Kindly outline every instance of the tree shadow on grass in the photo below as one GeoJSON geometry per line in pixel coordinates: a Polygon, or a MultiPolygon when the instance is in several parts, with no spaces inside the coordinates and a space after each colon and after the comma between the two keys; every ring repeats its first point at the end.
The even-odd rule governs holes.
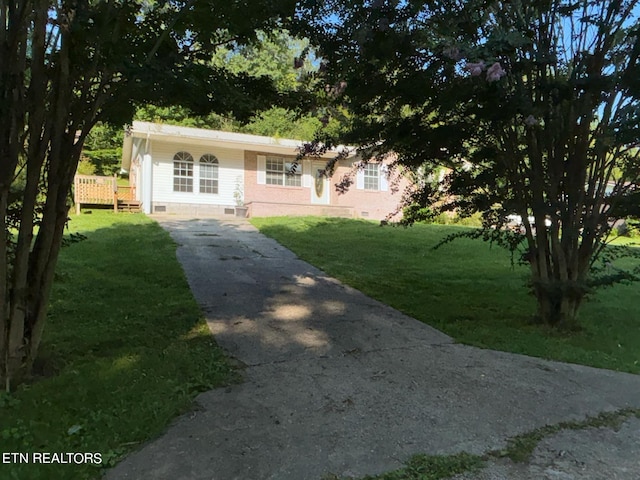
{"type": "Polygon", "coordinates": [[[101,467],[111,465],[128,451],[162,431],[175,416],[191,408],[192,400],[197,393],[228,383],[237,377],[208,330],[175,256],[175,244],[159,226],[143,217],[132,217],[103,228],[93,229],[91,223],[76,227],[88,238],[62,250],[35,379],[17,390],[9,406],[0,404],[3,413],[0,417],[0,450],[7,452],[100,452],[103,458],[103,465],[47,465],[25,464],[1,465],[1,478],[42,479],[96,478],[101,467]]]}
{"type": "Polygon", "coordinates": [[[411,228],[381,228],[371,223],[340,219],[259,219],[255,221],[263,233],[283,243],[307,260],[347,283],[419,320],[440,329],[462,343],[535,356],[633,372],[638,372],[637,360],[634,356],[640,341],[640,332],[637,327],[637,285],[619,285],[597,292],[583,307],[580,313],[580,329],[569,331],[552,330],[533,321],[536,310],[535,300],[527,288],[528,268],[519,266],[512,267],[508,252],[500,248],[493,248],[479,240],[461,239],[435,250],[431,247],[460,227],[433,225],[416,225],[411,228]]]}

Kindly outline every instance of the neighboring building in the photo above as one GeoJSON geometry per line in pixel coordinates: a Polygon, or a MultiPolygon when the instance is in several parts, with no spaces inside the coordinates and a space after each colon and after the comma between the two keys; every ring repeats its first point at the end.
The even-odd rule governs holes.
{"type": "Polygon", "coordinates": [[[383,219],[396,210],[408,181],[401,177],[390,178],[384,163],[370,163],[356,171],[354,183],[346,193],[339,194],[334,187],[346,173],[351,171],[359,159],[352,156],[339,162],[332,177],[328,178],[320,174],[328,160],[335,156],[335,152],[329,152],[320,159],[304,158],[296,174],[288,174],[300,141],[142,122],[134,122],[124,141],[122,168],[130,172],[130,181],[145,213],[172,213],[204,216],[234,214],[236,206],[243,205],[248,209],[248,216],[304,215],[338,216],[356,218],[383,219]]]}

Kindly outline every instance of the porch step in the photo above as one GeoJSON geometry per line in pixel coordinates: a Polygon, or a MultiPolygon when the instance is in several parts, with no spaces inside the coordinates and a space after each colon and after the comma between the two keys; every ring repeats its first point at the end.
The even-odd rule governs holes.
{"type": "Polygon", "coordinates": [[[118,211],[125,212],[123,211],[134,213],[141,212],[141,202],[134,200],[118,200],[118,211]]]}

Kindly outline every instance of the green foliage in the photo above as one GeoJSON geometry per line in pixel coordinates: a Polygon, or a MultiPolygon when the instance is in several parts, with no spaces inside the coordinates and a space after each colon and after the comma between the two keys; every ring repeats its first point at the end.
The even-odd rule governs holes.
{"type": "Polygon", "coordinates": [[[96,175],[97,170],[96,166],[89,158],[85,157],[79,161],[77,169],[77,173],[81,175],[96,175]]]}
{"type": "Polygon", "coordinates": [[[636,238],[640,237],[640,220],[631,218],[627,218],[625,221],[624,235],[632,238],[636,238]]]}
{"type": "Polygon", "coordinates": [[[287,30],[274,30],[270,32],[258,31],[257,36],[259,41],[251,45],[221,49],[214,55],[213,64],[224,67],[237,74],[247,74],[252,77],[269,77],[283,96],[284,104],[261,111],[242,126],[234,125],[234,130],[258,135],[305,140],[312,140],[322,131],[327,135],[334,137],[344,130],[344,124],[349,115],[342,111],[341,119],[326,116],[322,109],[316,109],[314,89],[318,87],[317,73],[321,62],[315,57],[314,50],[310,45],[308,39],[293,36],[287,30]],[[296,66],[301,59],[301,64],[296,66]]]}
{"type": "Polygon", "coordinates": [[[613,412],[606,412],[593,417],[589,417],[583,421],[571,422],[563,422],[558,424],[550,425],[535,430],[509,439],[506,448],[502,450],[491,452],[490,456],[498,458],[503,457],[507,457],[516,462],[528,462],[538,444],[545,438],[564,430],[581,430],[591,428],[601,428],[605,427],[618,429],[625,420],[633,416],[640,417],[640,410],[634,409],[626,409],[613,412]]]}
{"type": "Polygon", "coordinates": [[[103,465],[1,465],[1,478],[61,480],[101,477],[101,468],[112,466],[128,452],[161,433],[175,416],[192,408],[192,398],[198,393],[222,385],[235,377],[203,320],[175,256],[175,245],[165,231],[144,216],[95,211],[90,215],[72,216],[70,223],[71,237],[87,236],[87,240],[62,250],[51,300],[51,316],[44,338],[34,382],[22,386],[13,394],[0,393],[0,451],[101,452],[103,465]]]}
{"type": "Polygon", "coordinates": [[[236,206],[240,207],[244,205],[244,196],[243,179],[239,175],[236,179],[235,187],[234,190],[233,195],[236,206]]]}
{"type": "Polygon", "coordinates": [[[464,238],[474,240],[479,239],[491,245],[496,245],[511,253],[511,264],[514,265],[515,261],[520,265],[528,265],[529,261],[529,252],[526,248],[525,243],[525,236],[518,231],[498,229],[489,227],[485,227],[477,229],[460,231],[450,234],[445,237],[433,247],[435,250],[456,240],[464,238]]]}
{"type": "Polygon", "coordinates": [[[256,32],[258,42],[248,45],[237,45],[219,49],[214,55],[213,64],[227,69],[235,74],[245,73],[253,77],[267,77],[273,80],[274,84],[280,92],[297,90],[302,72],[315,70],[313,62],[308,59],[302,69],[296,69],[294,63],[295,59],[301,56],[303,51],[309,51],[309,40],[302,38],[295,38],[285,30],[273,30],[256,32]]]}
{"type": "Polygon", "coordinates": [[[406,225],[410,225],[417,222],[424,223],[432,223],[442,225],[456,225],[474,227],[481,227],[483,224],[482,216],[478,213],[468,216],[462,216],[458,214],[454,214],[449,212],[439,212],[431,207],[423,206],[418,203],[414,203],[403,208],[403,216],[401,224],[406,225]]]}
{"type": "Polygon", "coordinates": [[[114,126],[98,123],[87,136],[83,146],[82,156],[78,166],[78,173],[89,175],[102,175],[111,176],[119,172],[122,153],[123,129],[119,126],[114,126]]]}
{"type": "MultiPolygon", "coordinates": [[[[293,92],[301,86],[299,82],[302,72],[294,66],[295,60],[304,51],[309,51],[308,40],[294,38],[285,30],[274,30],[269,32],[257,31],[257,43],[250,45],[232,45],[218,50],[213,56],[213,64],[227,69],[235,74],[244,74],[257,78],[269,78],[280,92],[284,94],[293,92]]],[[[237,124],[233,125],[233,130],[259,135],[299,139],[312,139],[320,123],[311,117],[301,116],[288,107],[274,106],[255,114],[243,127],[237,124]]],[[[313,70],[312,62],[307,62],[306,69],[313,70]]]]}
{"type": "Polygon", "coordinates": [[[469,216],[464,216],[456,215],[453,219],[453,223],[463,226],[481,227],[483,224],[483,219],[480,213],[476,213],[469,216]]]}
{"type": "Polygon", "coordinates": [[[162,106],[146,105],[137,109],[136,119],[146,121],[200,128],[240,132],[279,138],[289,138],[303,140],[313,140],[322,130],[334,136],[344,129],[343,123],[335,118],[328,119],[323,123],[321,114],[314,110],[312,86],[320,62],[314,57],[308,39],[295,38],[285,30],[274,30],[269,32],[257,31],[257,42],[249,45],[239,45],[233,44],[217,49],[213,56],[212,64],[216,67],[226,69],[236,75],[247,75],[251,78],[266,78],[273,82],[281,95],[280,102],[257,113],[243,123],[232,115],[209,114],[199,115],[189,108],[182,106],[162,106]],[[304,59],[302,66],[295,67],[296,59],[303,58],[303,52],[307,55],[304,59]]]}
{"type": "Polygon", "coordinates": [[[240,50],[257,40],[257,31],[284,27],[296,11],[295,0],[252,0],[250,15],[246,4],[221,0],[156,0],[152,1],[30,2],[0,3],[0,39],[0,157],[0,335],[0,379],[7,390],[30,376],[47,318],[48,297],[63,233],[75,173],[85,144],[81,171],[110,174],[118,170],[122,125],[131,121],[137,108],[146,105],[169,108],[177,104],[197,116],[206,118],[212,112],[241,122],[283,100],[271,78],[232,71],[211,61],[213,53],[227,45],[240,50]],[[18,201],[13,198],[17,176],[21,182],[18,201]],[[105,125],[116,125],[117,132],[105,125]]]}
{"type": "MultiPolygon", "coordinates": [[[[517,463],[529,462],[532,454],[541,441],[560,432],[568,430],[582,430],[596,428],[610,428],[616,430],[627,420],[632,417],[640,417],[640,410],[628,408],[611,412],[605,412],[598,415],[588,417],[584,420],[565,422],[549,425],[518,435],[507,440],[507,445],[504,449],[491,451],[481,456],[473,455],[463,452],[453,455],[432,456],[428,455],[415,455],[407,462],[406,466],[398,470],[375,476],[366,476],[359,480],[432,480],[450,478],[454,475],[467,472],[473,475],[485,467],[487,461],[505,458],[517,463]]],[[[349,480],[334,475],[324,476],[322,480],[349,480]]]]}
{"type": "Polygon", "coordinates": [[[294,112],[280,107],[275,107],[257,114],[242,130],[248,133],[279,138],[286,138],[304,140],[312,140],[321,127],[321,123],[317,118],[307,115],[300,117],[294,112]]]}
{"type": "Polygon", "coordinates": [[[640,281],[640,248],[630,248],[624,245],[603,245],[602,252],[594,262],[591,269],[591,274],[587,286],[588,288],[603,287],[607,287],[619,283],[624,283],[628,284],[632,282],[640,281]]]}
{"type": "Polygon", "coordinates": [[[216,113],[210,113],[206,115],[196,115],[188,108],[180,106],[170,106],[166,107],[150,105],[145,105],[137,110],[135,117],[136,120],[197,128],[203,128],[226,131],[237,131],[240,127],[239,122],[230,117],[216,113]]]}
{"type": "MultiPolygon", "coordinates": [[[[484,463],[481,457],[463,452],[458,454],[437,456],[433,455],[415,455],[408,461],[404,467],[392,472],[374,476],[366,476],[359,480],[436,480],[449,478],[457,474],[468,472],[472,473],[478,471],[483,467],[484,463]]],[[[348,480],[335,477],[330,477],[325,480],[348,480]]]]}
{"type": "Polygon", "coordinates": [[[480,457],[463,452],[459,454],[446,456],[416,455],[410,459],[405,467],[397,471],[373,477],[365,477],[365,479],[374,480],[431,480],[444,479],[463,472],[474,472],[480,470],[483,465],[483,461],[480,457]]]}
{"type": "Polygon", "coordinates": [[[433,211],[430,207],[422,205],[418,203],[413,203],[408,205],[403,208],[403,220],[409,224],[420,222],[429,223],[441,223],[437,221],[433,211]]]}
{"type": "Polygon", "coordinates": [[[395,153],[399,163],[415,173],[420,187],[409,203],[445,211],[459,211],[462,217],[481,212],[484,225],[502,228],[511,214],[521,215],[539,316],[550,325],[576,322],[592,263],[602,250],[601,245],[612,222],[638,212],[640,184],[640,151],[637,147],[637,132],[640,125],[640,85],[638,1],[568,2],[563,0],[522,2],[481,1],[393,2],[358,3],[346,0],[327,4],[304,1],[306,27],[326,65],[326,85],[345,85],[338,93],[329,86],[328,103],[347,106],[354,118],[341,138],[347,143],[361,145],[364,157],[395,153]],[[447,167],[449,172],[435,189],[429,177],[436,166],[447,167]]]}
{"type": "Polygon", "coordinates": [[[87,240],[87,236],[81,233],[75,232],[71,232],[70,234],[62,238],[62,246],[64,247],[68,246],[87,240]]]}

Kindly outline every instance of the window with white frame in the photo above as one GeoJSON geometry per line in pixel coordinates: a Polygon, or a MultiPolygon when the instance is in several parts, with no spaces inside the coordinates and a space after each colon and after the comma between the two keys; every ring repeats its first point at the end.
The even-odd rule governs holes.
{"type": "Polygon", "coordinates": [[[173,160],[173,192],[193,192],[194,161],[192,156],[188,152],[182,151],[175,154],[173,160]]]}
{"type": "Polygon", "coordinates": [[[294,173],[291,170],[293,162],[287,162],[281,157],[266,156],[266,184],[271,185],[298,186],[298,187],[302,185],[301,176],[302,178],[300,164],[294,173]]]}
{"type": "Polygon", "coordinates": [[[364,168],[363,172],[364,182],[364,190],[380,190],[380,165],[376,163],[368,163],[364,168]]]}
{"type": "Polygon", "coordinates": [[[219,163],[217,158],[211,154],[205,154],[200,158],[199,167],[199,189],[200,193],[211,194],[218,194],[218,189],[219,185],[218,181],[219,169],[219,163]]]}

